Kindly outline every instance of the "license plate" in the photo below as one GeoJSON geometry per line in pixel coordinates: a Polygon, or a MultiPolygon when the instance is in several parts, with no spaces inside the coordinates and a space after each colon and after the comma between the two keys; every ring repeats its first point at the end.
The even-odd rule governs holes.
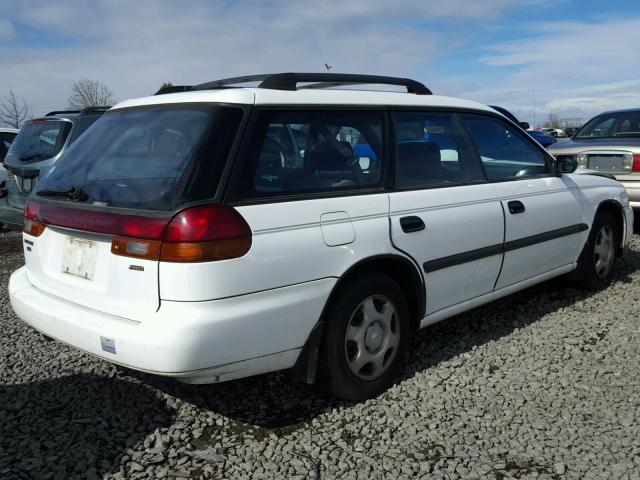
{"type": "Polygon", "coordinates": [[[608,172],[623,172],[623,158],[618,156],[601,156],[591,155],[589,158],[589,168],[593,170],[603,171],[608,172]]]}
{"type": "Polygon", "coordinates": [[[98,248],[96,242],[71,237],[67,237],[64,248],[61,267],[62,267],[62,272],[81,277],[93,281],[98,248]]]}
{"type": "Polygon", "coordinates": [[[22,191],[26,193],[30,193],[34,188],[36,184],[36,177],[21,177],[21,187],[22,191]]]}

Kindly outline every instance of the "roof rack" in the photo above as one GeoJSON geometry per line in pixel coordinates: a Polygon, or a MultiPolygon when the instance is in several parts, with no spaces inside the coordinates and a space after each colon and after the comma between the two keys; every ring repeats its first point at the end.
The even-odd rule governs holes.
{"type": "Polygon", "coordinates": [[[61,110],[59,111],[52,111],[46,114],[45,116],[49,116],[61,114],[77,114],[81,112],[78,110],[61,110]]]}
{"type": "Polygon", "coordinates": [[[153,95],[159,95],[172,93],[185,92],[190,90],[194,87],[190,86],[175,86],[171,85],[171,86],[162,87],[153,95]]]}
{"type": "Polygon", "coordinates": [[[92,107],[87,107],[83,109],[79,112],[81,116],[82,115],[85,115],[99,113],[103,113],[110,109],[112,107],[110,106],[90,106],[92,107]]]}
{"type": "MultiPolygon", "coordinates": [[[[325,88],[344,85],[369,84],[378,84],[404,86],[409,94],[428,95],[432,94],[431,90],[421,83],[411,79],[385,76],[356,74],[326,73],[279,73],[275,74],[254,75],[217,80],[190,87],[178,87],[181,91],[229,88],[234,85],[252,82],[260,82],[258,88],[294,91],[298,89],[297,83],[311,83],[299,88],[325,88]]],[[[161,89],[158,93],[170,93],[161,89]]]]}

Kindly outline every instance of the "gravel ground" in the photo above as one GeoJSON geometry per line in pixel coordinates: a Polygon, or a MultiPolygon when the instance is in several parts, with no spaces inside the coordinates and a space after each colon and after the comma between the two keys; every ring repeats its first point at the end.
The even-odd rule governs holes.
{"type": "Polygon", "coordinates": [[[636,237],[626,257],[617,262],[616,281],[603,293],[583,292],[553,281],[423,330],[416,335],[403,373],[396,386],[376,399],[359,403],[339,402],[308,386],[292,383],[285,375],[273,374],[219,385],[187,386],[121,369],[46,339],[16,319],[7,300],[6,285],[10,273],[23,262],[18,234],[0,233],[0,479],[183,478],[187,479],[304,478],[376,479],[381,478],[437,478],[640,479],[640,271],[640,239],[636,237]]]}

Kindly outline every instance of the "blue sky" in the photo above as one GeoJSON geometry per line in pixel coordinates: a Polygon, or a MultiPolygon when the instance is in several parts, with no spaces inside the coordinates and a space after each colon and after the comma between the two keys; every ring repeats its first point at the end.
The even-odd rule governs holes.
{"type": "Polygon", "coordinates": [[[234,75],[282,71],[321,71],[326,61],[338,72],[373,73],[413,77],[426,83],[436,93],[463,97],[507,107],[522,119],[533,123],[534,94],[537,124],[546,120],[550,112],[565,118],[586,118],[610,108],[640,107],[640,1],[518,0],[398,0],[391,2],[381,0],[267,1],[250,0],[228,1],[81,1],[51,2],[24,0],[18,3],[0,0],[0,94],[12,89],[32,106],[34,115],[65,107],[73,81],[84,77],[104,81],[120,100],[153,93],[164,80],[179,84],[191,84],[234,75]]]}

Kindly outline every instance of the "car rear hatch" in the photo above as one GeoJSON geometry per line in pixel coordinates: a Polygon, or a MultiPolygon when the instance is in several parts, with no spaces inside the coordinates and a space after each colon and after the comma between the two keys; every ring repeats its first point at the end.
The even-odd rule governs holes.
{"type": "Polygon", "coordinates": [[[166,230],[171,232],[172,218],[182,222],[189,205],[207,203],[214,197],[224,165],[243,113],[241,109],[234,107],[196,104],[114,110],[106,114],[71,146],[30,198],[25,214],[25,256],[29,279],[38,288],[83,306],[138,321],[159,308],[159,272],[160,253],[166,230]]]}
{"type": "Polygon", "coordinates": [[[54,118],[34,119],[23,126],[10,147],[4,160],[5,166],[9,173],[6,187],[9,195],[7,201],[10,206],[21,209],[25,207],[27,198],[35,188],[41,175],[47,172],[53,160],[61,151],[71,130],[72,124],[69,120],[54,118]]]}

